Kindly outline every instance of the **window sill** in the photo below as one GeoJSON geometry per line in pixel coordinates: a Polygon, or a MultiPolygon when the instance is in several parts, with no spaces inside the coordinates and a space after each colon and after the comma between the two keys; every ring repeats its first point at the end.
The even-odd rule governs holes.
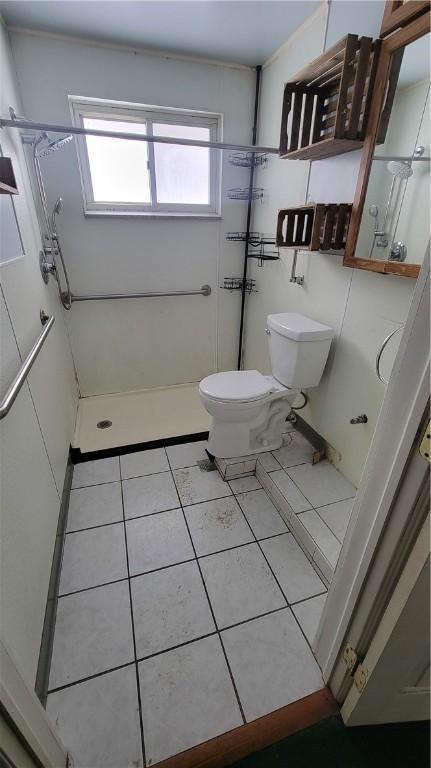
{"type": "Polygon", "coordinates": [[[90,218],[135,218],[158,219],[188,219],[221,220],[223,216],[219,213],[207,213],[167,212],[159,212],[153,211],[149,212],[143,211],[132,212],[114,211],[84,210],[84,216],[90,218]]]}

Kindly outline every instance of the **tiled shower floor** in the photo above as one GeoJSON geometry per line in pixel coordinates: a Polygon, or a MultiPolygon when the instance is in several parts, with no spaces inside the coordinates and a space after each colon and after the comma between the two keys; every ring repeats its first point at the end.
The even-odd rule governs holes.
{"type": "Polygon", "coordinates": [[[315,692],[324,686],[320,672],[310,648],[326,597],[326,587],[254,475],[225,483],[217,471],[203,472],[197,462],[206,458],[203,442],[158,449],[80,464],[75,466],[60,584],[47,710],[63,742],[75,758],[75,768],[149,766],[315,692]]]}

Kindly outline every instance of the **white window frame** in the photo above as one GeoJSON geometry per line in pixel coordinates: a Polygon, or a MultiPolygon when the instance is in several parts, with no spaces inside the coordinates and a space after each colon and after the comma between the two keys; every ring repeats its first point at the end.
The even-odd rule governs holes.
{"type": "MultiPolygon", "coordinates": [[[[85,136],[76,136],[76,143],[84,206],[84,214],[88,216],[150,216],[219,218],[221,214],[221,150],[210,149],[209,154],[210,201],[208,205],[190,204],[164,204],[156,202],[156,184],[154,146],[153,142],[148,142],[148,160],[150,172],[150,181],[151,203],[130,203],[94,201],[90,168],[85,136]]],[[[94,118],[114,120],[125,120],[138,123],[146,122],[148,135],[152,135],[152,126],[154,122],[195,126],[209,128],[210,132],[210,141],[222,141],[222,114],[191,110],[145,105],[129,102],[107,100],[76,96],[68,96],[73,126],[83,128],[85,118],[94,118]]]]}

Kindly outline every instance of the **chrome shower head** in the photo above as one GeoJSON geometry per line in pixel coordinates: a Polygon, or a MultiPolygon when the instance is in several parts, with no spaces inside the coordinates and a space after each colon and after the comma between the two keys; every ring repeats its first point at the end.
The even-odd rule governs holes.
{"type": "Polygon", "coordinates": [[[54,206],[51,216],[51,226],[52,232],[55,237],[56,234],[56,217],[61,211],[63,204],[63,200],[61,196],[57,199],[57,200],[54,206]]]}
{"type": "Polygon", "coordinates": [[[387,170],[395,177],[404,180],[410,178],[413,173],[413,169],[409,163],[400,161],[390,161],[387,165],[387,170]]]}
{"type": "Polygon", "coordinates": [[[56,140],[50,140],[48,136],[45,134],[46,138],[48,138],[48,144],[44,147],[38,152],[38,158],[45,157],[59,149],[71,141],[73,137],[71,134],[67,135],[56,140]]]}

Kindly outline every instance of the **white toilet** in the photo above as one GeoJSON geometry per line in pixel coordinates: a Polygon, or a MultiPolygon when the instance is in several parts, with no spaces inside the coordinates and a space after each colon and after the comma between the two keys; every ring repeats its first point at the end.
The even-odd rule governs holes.
{"type": "Polygon", "coordinates": [[[217,458],[232,458],[277,449],[282,445],[282,434],[285,430],[285,421],[291,409],[292,404],[301,390],[316,387],[319,383],[325,366],[333,336],[333,329],[297,313],[282,313],[268,316],[266,332],[268,336],[272,375],[266,376],[255,370],[222,372],[208,376],[201,381],[199,388],[202,404],[212,417],[212,425],[208,442],[208,452],[217,458]]]}

